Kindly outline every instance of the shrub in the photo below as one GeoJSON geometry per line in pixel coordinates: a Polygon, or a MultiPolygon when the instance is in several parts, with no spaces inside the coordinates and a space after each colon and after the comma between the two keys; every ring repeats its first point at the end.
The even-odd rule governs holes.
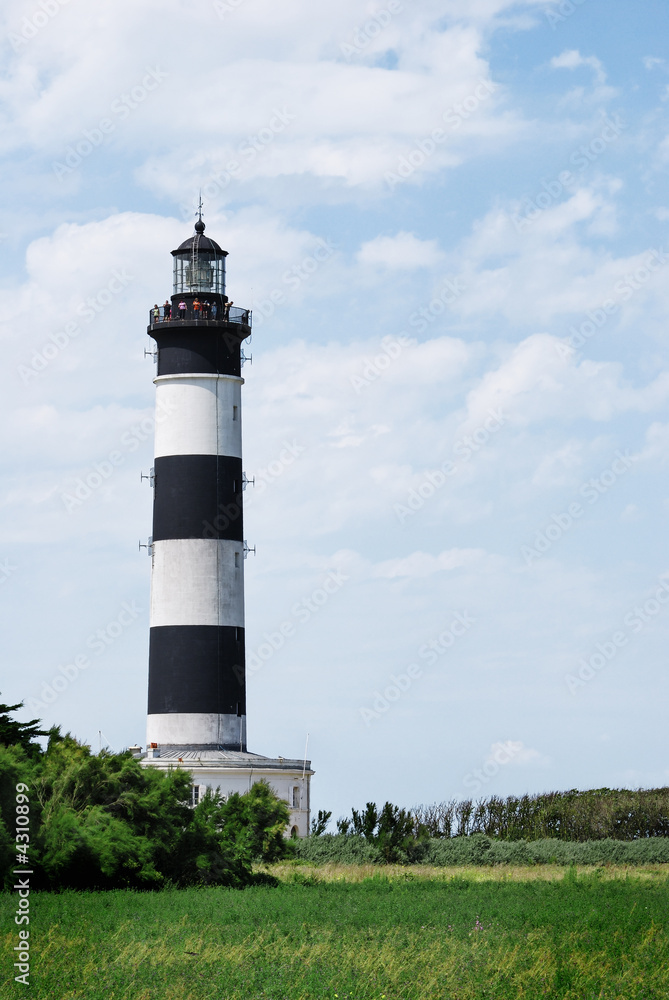
{"type": "Polygon", "coordinates": [[[318,837],[310,837],[299,841],[294,845],[295,857],[315,864],[328,863],[360,864],[381,863],[383,859],[377,847],[370,843],[362,836],[341,834],[325,834],[318,837]]]}
{"type": "Polygon", "coordinates": [[[164,771],[143,767],[129,753],[92,755],[90,748],[54,731],[46,751],[0,746],[0,859],[7,873],[13,867],[16,783],[23,782],[30,788],[30,856],[34,888],[108,889],[113,888],[155,889],[167,885],[218,885],[242,887],[256,882],[250,865],[255,857],[270,861],[283,857],[289,849],[282,834],[289,819],[288,809],[263,781],[241,796],[232,796],[226,803],[209,792],[194,810],[189,807],[192,777],[187,770],[164,771]]]}

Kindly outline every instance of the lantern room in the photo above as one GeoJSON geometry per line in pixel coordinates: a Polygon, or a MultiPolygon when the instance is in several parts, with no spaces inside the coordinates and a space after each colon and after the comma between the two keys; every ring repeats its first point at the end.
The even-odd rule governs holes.
{"type": "Polygon", "coordinates": [[[204,235],[205,225],[201,218],[195,224],[195,234],[171,253],[174,259],[173,276],[173,294],[178,295],[198,293],[217,294],[226,297],[226,263],[227,251],[221,249],[217,243],[204,235]]]}

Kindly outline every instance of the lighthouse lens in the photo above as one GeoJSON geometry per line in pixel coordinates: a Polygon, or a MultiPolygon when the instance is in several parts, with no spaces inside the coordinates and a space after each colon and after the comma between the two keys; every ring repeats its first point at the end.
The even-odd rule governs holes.
{"type": "Polygon", "coordinates": [[[186,271],[186,282],[191,291],[209,291],[213,290],[214,280],[214,270],[211,264],[198,258],[194,263],[187,264],[186,271]]]}
{"type": "Polygon", "coordinates": [[[179,255],[174,257],[174,294],[206,292],[225,295],[225,258],[212,255],[197,254],[194,258],[190,255],[179,255]]]}

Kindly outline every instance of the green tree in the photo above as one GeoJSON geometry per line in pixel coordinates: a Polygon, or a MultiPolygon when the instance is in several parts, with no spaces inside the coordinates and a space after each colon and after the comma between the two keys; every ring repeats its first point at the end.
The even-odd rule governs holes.
{"type": "Polygon", "coordinates": [[[233,793],[221,807],[222,838],[237,845],[241,855],[249,860],[257,858],[269,862],[281,859],[291,852],[284,835],[285,830],[290,818],[290,813],[286,803],[278,799],[268,783],[263,780],[254,784],[249,791],[241,795],[233,793]]]}
{"type": "Polygon", "coordinates": [[[383,860],[387,862],[406,862],[419,860],[424,854],[429,837],[429,832],[426,826],[418,822],[411,813],[388,802],[383,807],[380,813],[375,803],[368,802],[362,813],[353,808],[351,819],[341,819],[337,821],[338,834],[362,837],[377,848],[383,860]]]}
{"type": "Polygon", "coordinates": [[[142,888],[157,887],[170,877],[173,854],[184,831],[193,819],[186,802],[190,794],[190,777],[184,772],[164,772],[142,767],[129,753],[92,755],[90,747],[80,744],[69,735],[49,745],[34,782],[33,797],[42,812],[34,844],[45,883],[53,887],[104,888],[119,886],[142,888]]]}
{"type": "Polygon", "coordinates": [[[192,775],[185,769],[165,771],[143,766],[129,754],[97,754],[68,735],[50,745],[33,779],[33,797],[40,816],[33,846],[33,863],[42,877],[42,884],[54,888],[158,888],[166,884],[243,886],[253,883],[252,859],[257,856],[270,860],[285,853],[285,841],[276,844],[277,829],[283,831],[288,820],[288,808],[274,796],[269,786],[256,787],[244,796],[231,797],[230,806],[209,792],[193,810],[190,805],[192,775]]]}
{"type": "MultiPolygon", "coordinates": [[[[12,884],[13,876],[8,875],[15,859],[16,807],[16,786],[21,783],[31,788],[35,771],[35,760],[19,745],[8,747],[0,745],[0,865],[5,876],[5,887],[12,884]]],[[[36,813],[31,807],[31,821],[36,813]]]]}
{"type": "Polygon", "coordinates": [[[325,832],[332,815],[332,811],[319,810],[316,818],[312,818],[310,835],[314,837],[322,836],[325,832]]]}
{"type": "Polygon", "coordinates": [[[229,834],[223,830],[222,811],[224,804],[218,795],[208,790],[192,812],[191,821],[184,829],[172,855],[171,878],[180,885],[222,885],[240,888],[253,882],[250,854],[243,844],[230,838],[229,834]]]}
{"type": "Polygon", "coordinates": [[[39,743],[34,742],[36,737],[49,736],[51,731],[40,730],[40,720],[36,719],[23,723],[11,718],[9,713],[13,713],[23,708],[24,703],[20,702],[13,705],[0,704],[0,745],[6,747],[21,746],[26,753],[33,758],[40,755],[42,751],[39,743]]]}
{"type": "Polygon", "coordinates": [[[48,732],[49,742],[45,752],[32,739],[44,734],[37,719],[25,724],[15,723],[6,714],[21,706],[0,706],[5,711],[3,732],[10,745],[0,744],[0,863],[6,873],[11,870],[15,851],[16,785],[22,782],[29,787],[30,831],[29,855],[35,888],[105,889],[123,887],[156,889],[168,884],[246,886],[258,878],[252,871],[253,859],[276,860],[286,855],[290,849],[283,835],[289,819],[289,809],[263,781],[242,796],[232,795],[226,803],[217,795],[208,792],[195,809],[190,807],[192,775],[184,768],[165,771],[143,766],[130,754],[92,753],[90,747],[55,728],[48,732]]]}

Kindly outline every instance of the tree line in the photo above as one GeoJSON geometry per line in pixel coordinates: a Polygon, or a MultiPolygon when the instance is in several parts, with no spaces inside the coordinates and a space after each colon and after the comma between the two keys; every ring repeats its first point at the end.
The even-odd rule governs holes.
{"type": "Polygon", "coordinates": [[[507,840],[527,840],[552,839],[579,842],[607,839],[626,841],[655,837],[669,837],[669,787],[648,790],[611,789],[605,788],[502,797],[494,796],[479,800],[452,801],[431,805],[421,805],[412,810],[414,829],[425,828],[431,837],[444,838],[482,834],[492,838],[507,840]]]}
{"type": "MultiPolygon", "coordinates": [[[[494,840],[519,841],[557,840],[574,843],[607,840],[628,842],[650,838],[669,838],[669,787],[646,790],[611,789],[606,788],[502,797],[494,796],[478,800],[451,800],[406,810],[387,802],[380,808],[374,803],[367,803],[364,810],[353,809],[350,817],[343,817],[336,821],[337,836],[358,837],[374,845],[387,860],[416,852],[420,845],[432,839],[439,840],[483,835],[494,840]]],[[[311,832],[313,836],[325,836],[332,812],[320,811],[312,821],[311,832]]]]}

